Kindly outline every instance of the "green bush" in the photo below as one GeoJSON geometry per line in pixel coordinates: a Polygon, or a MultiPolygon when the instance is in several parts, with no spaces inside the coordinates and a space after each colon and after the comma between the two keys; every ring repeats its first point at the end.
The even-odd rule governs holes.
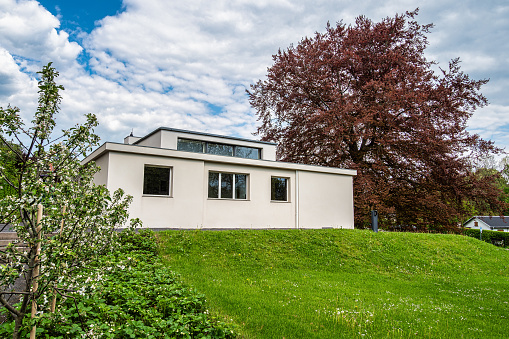
{"type": "Polygon", "coordinates": [[[152,230],[148,229],[135,230],[131,229],[127,229],[122,231],[119,235],[118,242],[118,251],[124,253],[141,252],[145,254],[152,255],[157,255],[157,245],[156,241],[155,234],[152,230]]]}
{"type": "MultiPolygon", "coordinates": [[[[138,232],[126,231],[121,233],[117,251],[98,260],[93,267],[83,270],[68,280],[64,287],[74,290],[57,301],[57,309],[55,313],[48,313],[46,304],[39,307],[45,311],[36,319],[38,338],[154,338],[232,338],[236,336],[232,326],[211,316],[205,306],[205,297],[192,288],[185,285],[177,274],[162,265],[156,255],[157,250],[154,232],[146,230],[138,232]]],[[[0,329],[0,339],[12,336],[14,322],[3,325],[0,329]]],[[[31,326],[28,314],[22,337],[28,336],[31,326]]]]}
{"type": "Polygon", "coordinates": [[[482,237],[481,237],[479,229],[464,229],[464,235],[478,239],[482,239],[481,240],[491,244],[496,240],[503,240],[504,244],[504,247],[509,247],[509,232],[491,231],[485,230],[484,229],[482,233],[482,237]]]}

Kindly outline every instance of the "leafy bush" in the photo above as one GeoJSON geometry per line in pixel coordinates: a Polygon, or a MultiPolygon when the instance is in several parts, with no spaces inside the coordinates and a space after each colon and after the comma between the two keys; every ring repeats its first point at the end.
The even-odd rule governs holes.
{"type": "MultiPolygon", "coordinates": [[[[43,312],[37,319],[37,338],[43,338],[231,338],[236,337],[232,326],[210,316],[205,306],[205,296],[185,285],[177,274],[162,265],[155,255],[156,251],[155,237],[153,231],[126,231],[121,233],[117,251],[98,260],[93,267],[85,269],[66,281],[65,286],[60,286],[76,291],[58,300],[56,313],[43,312]]],[[[7,337],[12,333],[14,322],[0,327],[0,337],[7,337]]],[[[29,333],[31,326],[29,316],[27,316],[26,326],[23,330],[23,338],[29,333]]]]}
{"type": "Polygon", "coordinates": [[[497,240],[503,240],[504,244],[504,247],[509,247],[509,232],[491,231],[483,230],[482,234],[482,238],[480,235],[480,230],[478,229],[465,229],[464,231],[464,235],[471,237],[476,238],[491,244],[492,243],[497,240]]]}
{"type": "Polygon", "coordinates": [[[119,242],[118,251],[125,253],[130,253],[134,252],[141,253],[148,255],[157,255],[157,246],[156,241],[155,234],[152,230],[148,229],[142,229],[138,230],[132,229],[127,229],[122,231],[119,235],[119,242]]]}

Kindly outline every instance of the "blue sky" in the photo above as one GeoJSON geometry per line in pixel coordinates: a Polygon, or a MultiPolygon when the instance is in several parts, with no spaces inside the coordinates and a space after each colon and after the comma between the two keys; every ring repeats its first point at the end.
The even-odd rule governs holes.
{"type": "Polygon", "coordinates": [[[39,2],[44,8],[60,19],[60,28],[68,32],[83,31],[90,33],[96,26],[96,22],[107,16],[113,16],[119,14],[122,10],[122,0],[115,1],[111,0],[104,1],[96,0],[74,0],[70,1],[60,0],[41,0],[39,2]]]}
{"type": "Polygon", "coordinates": [[[165,0],[66,1],[62,0],[0,0],[0,106],[5,107],[9,103],[20,107],[27,119],[36,107],[37,93],[35,74],[47,62],[52,61],[61,74],[59,81],[65,88],[58,124],[63,128],[83,121],[83,114],[91,112],[98,116],[100,123],[99,133],[103,141],[120,141],[133,130],[135,135],[143,135],[158,127],[163,126],[252,138],[258,124],[245,92],[249,85],[265,77],[267,68],[272,64],[272,54],[318,31],[324,31],[327,21],[333,23],[342,20],[349,25],[361,13],[374,20],[420,7],[418,21],[423,24],[434,23],[426,56],[446,68],[450,58],[461,57],[463,70],[475,79],[489,78],[490,82],[482,90],[490,102],[489,106],[477,111],[469,122],[469,131],[495,141],[498,146],[509,148],[509,38],[509,3],[505,0],[464,0],[396,0],[376,1],[317,0],[312,2],[305,0],[169,1],[165,0]]]}

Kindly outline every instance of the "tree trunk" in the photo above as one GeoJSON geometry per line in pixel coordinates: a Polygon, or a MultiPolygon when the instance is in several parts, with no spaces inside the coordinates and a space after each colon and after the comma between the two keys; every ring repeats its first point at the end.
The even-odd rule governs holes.
{"type": "Polygon", "coordinates": [[[26,311],[26,307],[23,311],[23,309],[21,310],[21,314],[15,318],[15,327],[13,333],[13,339],[21,339],[21,332],[20,330],[23,323],[23,320],[25,316],[26,311]]]}

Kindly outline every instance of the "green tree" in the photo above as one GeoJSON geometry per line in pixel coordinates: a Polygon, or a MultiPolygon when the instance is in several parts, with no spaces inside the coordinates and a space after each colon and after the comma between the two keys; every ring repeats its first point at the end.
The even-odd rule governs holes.
{"type": "Polygon", "coordinates": [[[27,250],[19,250],[13,242],[0,254],[4,263],[0,267],[0,302],[15,320],[14,338],[19,338],[22,327],[36,324],[37,316],[31,323],[26,321],[32,302],[37,301],[39,312],[46,312],[49,306],[48,301],[55,291],[59,291],[59,283],[72,271],[81,267],[109,250],[116,235],[115,228],[126,223],[128,218],[127,210],[131,197],[118,190],[111,195],[105,187],[93,184],[93,175],[99,170],[95,164],[82,165],[80,161],[100,140],[93,130],[97,125],[96,116],[87,114],[85,123],[63,131],[61,136],[54,136],[55,116],[59,110],[62,86],[54,83],[58,73],[49,63],[40,73],[38,107],[30,126],[25,126],[17,107],[0,108],[0,141],[16,165],[2,168],[2,185],[8,186],[11,193],[0,200],[0,226],[13,228],[21,241],[29,245],[27,250]],[[11,306],[7,299],[14,293],[12,286],[16,279],[23,279],[25,288],[17,293],[21,295],[21,301],[17,307],[11,306]],[[39,225],[37,220],[38,204],[45,209],[39,225]],[[39,286],[36,291],[32,287],[35,279],[39,286]],[[15,147],[8,140],[14,140],[20,147],[15,147]]]}
{"type": "Polygon", "coordinates": [[[470,209],[470,213],[469,217],[475,215],[509,215],[509,159],[508,157],[498,160],[492,155],[488,155],[474,160],[472,163],[474,175],[482,180],[487,178],[491,178],[493,185],[499,192],[499,200],[506,203],[506,209],[501,211],[499,210],[492,210],[488,204],[472,203],[467,203],[470,209]]]}

